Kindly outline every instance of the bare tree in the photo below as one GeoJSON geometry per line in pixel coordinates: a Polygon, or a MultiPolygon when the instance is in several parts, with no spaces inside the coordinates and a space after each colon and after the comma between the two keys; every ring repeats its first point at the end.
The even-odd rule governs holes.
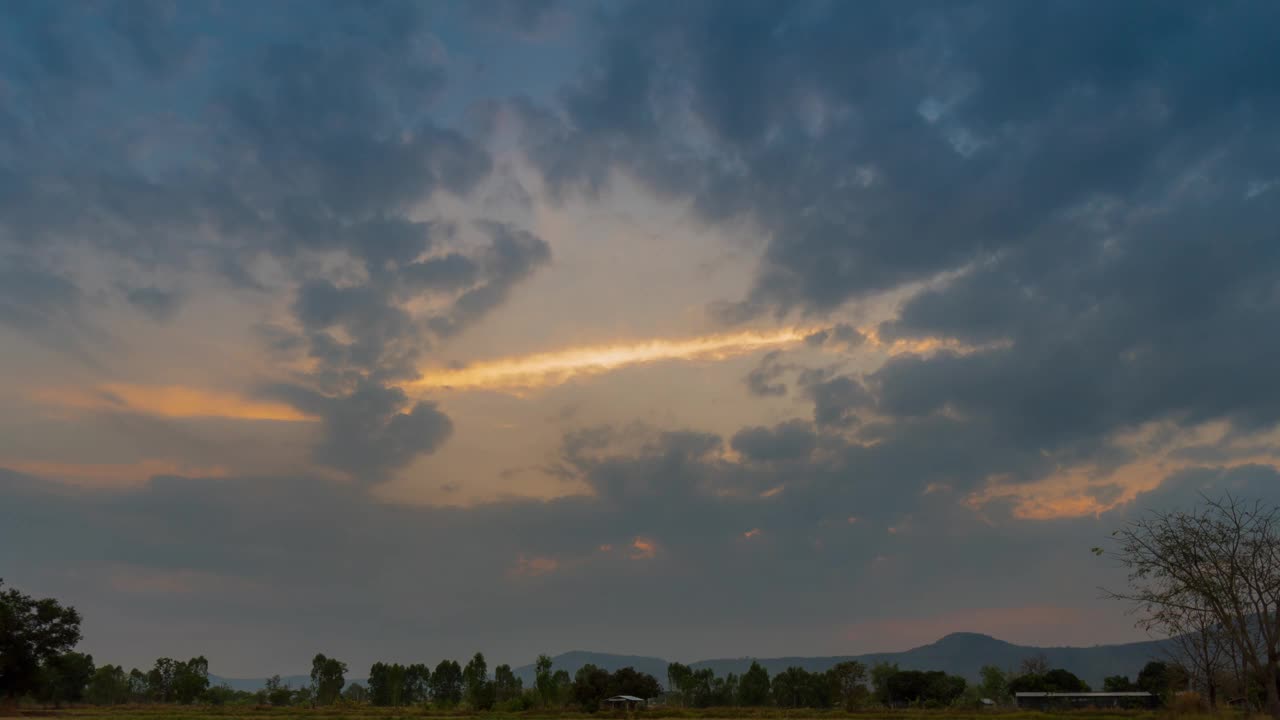
{"type": "MultiPolygon", "coordinates": [[[[1217,707],[1222,675],[1229,669],[1234,648],[1211,611],[1201,605],[1194,610],[1178,606],[1168,606],[1156,609],[1139,624],[1150,630],[1160,630],[1170,638],[1168,654],[1172,662],[1183,671],[1192,687],[1203,692],[1209,709],[1213,710],[1217,707]]],[[[1188,606],[1196,607],[1198,598],[1190,597],[1185,599],[1188,606]]]]}
{"type": "Polygon", "coordinates": [[[1119,548],[1112,553],[1129,571],[1130,590],[1108,594],[1132,603],[1149,618],[1176,612],[1206,613],[1229,645],[1266,690],[1266,711],[1274,718],[1280,718],[1280,686],[1276,685],[1280,669],[1280,509],[1257,502],[1249,503],[1228,495],[1216,500],[1204,498],[1203,505],[1191,511],[1152,512],[1114,532],[1119,548]]]}
{"type": "Polygon", "coordinates": [[[1043,653],[1038,653],[1022,660],[1020,666],[1020,675],[1043,675],[1049,671],[1049,662],[1047,656],[1043,653]]]}

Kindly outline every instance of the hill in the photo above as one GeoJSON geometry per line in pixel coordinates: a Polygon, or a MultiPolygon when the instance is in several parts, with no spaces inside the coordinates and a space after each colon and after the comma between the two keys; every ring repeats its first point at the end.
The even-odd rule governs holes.
{"type": "MultiPolygon", "coordinates": [[[[710,667],[719,677],[731,672],[741,675],[754,659],[773,675],[791,666],[798,666],[810,671],[823,671],[840,662],[854,660],[869,665],[881,662],[897,663],[900,668],[915,670],[941,670],[977,681],[982,665],[995,665],[1003,669],[1016,669],[1024,658],[1044,654],[1051,667],[1062,667],[1074,673],[1096,688],[1100,688],[1104,677],[1120,674],[1134,678],[1145,663],[1163,656],[1165,641],[1152,641],[1088,647],[1041,647],[1017,645],[978,633],[954,633],[930,644],[904,651],[843,656],[712,659],[698,661],[690,664],[695,669],[710,667]]],[[[584,664],[590,663],[611,671],[628,665],[653,675],[665,685],[667,661],[661,658],[580,651],[573,651],[553,657],[554,669],[565,669],[572,675],[584,664]]],[[[534,676],[533,664],[514,669],[528,688],[534,676]]]]}

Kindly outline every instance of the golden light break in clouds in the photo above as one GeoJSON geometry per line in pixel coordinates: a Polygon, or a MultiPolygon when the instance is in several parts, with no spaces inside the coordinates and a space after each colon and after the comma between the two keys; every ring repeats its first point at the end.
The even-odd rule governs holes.
{"type": "MultiPolygon", "coordinates": [[[[579,347],[529,355],[480,361],[461,368],[428,368],[412,385],[418,389],[493,390],[515,391],[555,386],[579,377],[597,375],[628,367],[677,360],[721,360],[762,350],[781,348],[799,344],[822,327],[798,327],[766,331],[743,331],[680,339],[655,339],[646,341],[579,347]]],[[[979,348],[945,338],[935,338],[882,340],[874,327],[858,328],[868,348],[891,355],[907,353],[924,354],[944,349],[964,353],[979,348]]]]}
{"type": "Polygon", "coordinates": [[[642,342],[581,347],[524,356],[483,361],[461,368],[435,368],[428,370],[413,384],[420,388],[477,389],[513,389],[546,387],[565,383],[576,377],[594,375],[632,366],[674,360],[719,360],[760,350],[786,346],[802,342],[814,329],[791,328],[768,332],[746,331],[676,340],[658,339],[642,342]]]}

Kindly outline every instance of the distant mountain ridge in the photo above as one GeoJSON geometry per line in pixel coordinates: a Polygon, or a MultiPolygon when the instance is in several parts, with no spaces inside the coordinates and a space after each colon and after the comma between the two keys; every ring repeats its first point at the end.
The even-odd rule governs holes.
{"type": "MultiPolygon", "coordinates": [[[[1080,677],[1096,689],[1100,689],[1104,677],[1127,674],[1133,680],[1146,662],[1167,656],[1169,640],[1162,640],[1087,647],[1043,647],[1016,645],[984,634],[959,632],[950,634],[933,643],[903,651],[842,656],[710,659],[689,663],[694,669],[711,668],[718,677],[731,672],[742,675],[753,661],[759,662],[772,676],[793,665],[812,671],[824,671],[838,663],[851,660],[870,665],[881,662],[897,663],[904,670],[941,670],[977,682],[982,666],[993,665],[1006,670],[1016,669],[1025,658],[1043,654],[1052,668],[1065,668],[1080,677]]],[[[576,650],[553,656],[553,669],[565,669],[571,676],[584,665],[593,664],[611,672],[627,666],[651,674],[665,686],[668,661],[663,658],[576,650]]],[[[265,686],[265,679],[224,678],[210,675],[211,685],[225,683],[238,690],[255,691],[265,686]]],[[[535,673],[533,663],[515,668],[514,673],[523,680],[525,687],[532,687],[535,673]]],[[[284,683],[296,688],[311,683],[308,675],[290,675],[281,678],[284,683]]],[[[367,684],[362,675],[352,675],[347,681],[367,684]]]]}
{"type": "MultiPolygon", "coordinates": [[[[982,666],[994,665],[1003,669],[1016,669],[1025,658],[1043,654],[1051,667],[1068,669],[1095,688],[1100,688],[1105,677],[1124,674],[1133,679],[1148,661],[1166,656],[1169,641],[1163,640],[1085,647],[1042,647],[1017,645],[982,634],[958,632],[948,635],[933,643],[904,651],[841,656],[711,659],[689,663],[693,669],[710,668],[720,677],[730,672],[742,675],[753,661],[758,662],[772,675],[794,665],[810,671],[824,671],[838,663],[851,660],[870,665],[881,662],[897,663],[903,670],[941,670],[977,682],[982,666]]],[[[665,686],[668,661],[655,657],[620,655],[582,651],[573,651],[553,657],[554,669],[566,669],[572,675],[583,665],[589,663],[610,671],[629,666],[654,675],[665,686]]],[[[534,665],[524,665],[513,670],[529,687],[534,677],[534,665]]]]}

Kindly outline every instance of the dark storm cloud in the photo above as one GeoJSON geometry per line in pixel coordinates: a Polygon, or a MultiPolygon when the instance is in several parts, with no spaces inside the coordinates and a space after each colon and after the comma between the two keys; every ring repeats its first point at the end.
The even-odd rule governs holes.
{"type": "MultiPolygon", "coordinates": [[[[716,312],[732,322],[767,313],[824,313],[850,301],[926,279],[935,283],[907,300],[899,316],[879,329],[885,339],[945,336],[987,346],[978,352],[895,359],[864,381],[878,412],[906,420],[945,412],[1007,433],[1010,458],[1030,449],[1086,455],[1114,431],[1161,419],[1190,423],[1224,418],[1247,430],[1280,422],[1279,343],[1268,329],[1280,323],[1280,204],[1273,200],[1280,171],[1280,82],[1266,68],[1280,63],[1280,49],[1264,39],[1280,30],[1280,10],[1242,1],[1209,8],[1199,3],[796,3],[706,2],[672,6],[637,3],[621,8],[603,36],[595,66],[564,94],[564,121],[529,112],[531,151],[560,192],[599,192],[613,170],[628,172],[659,193],[691,198],[706,221],[752,218],[770,237],[754,286],[742,301],[716,312]]],[[[873,405],[854,377],[809,384],[819,425],[849,425],[853,407],[873,405]]],[[[771,358],[747,378],[754,394],[782,394],[784,369],[771,358]]]]}
{"type": "MultiPolygon", "coordinates": [[[[937,273],[1044,237],[1062,216],[1101,198],[1148,202],[1152,181],[1188,170],[1217,151],[1229,151],[1237,184],[1261,164],[1239,152],[1269,147],[1275,129],[1253,121],[1275,110],[1277,85],[1259,70],[1266,60],[1233,50],[1241,45],[1269,54],[1258,30],[1280,22],[1272,9],[1241,2],[1219,11],[1194,3],[1142,3],[1118,6],[891,3],[836,4],[702,3],[673,8],[640,3],[625,11],[602,50],[600,70],[571,91],[565,102],[573,128],[566,145],[591,160],[635,171],[661,191],[692,194],[709,218],[748,213],[772,231],[772,242],[747,306],[757,311],[830,308],[842,301],[937,273]],[[689,130],[688,112],[704,134],[689,130]]],[[[556,178],[575,183],[601,174],[588,167],[556,178]]],[[[555,171],[579,169],[564,162],[549,164],[555,171]]]]}
{"type": "MultiPolygon", "coordinates": [[[[269,348],[284,359],[310,358],[316,370],[297,380],[332,399],[322,458],[347,470],[364,460],[372,477],[433,449],[449,434],[449,421],[430,403],[405,408],[397,383],[414,376],[424,353],[442,336],[459,333],[506,301],[511,288],[549,260],[548,244],[522,228],[482,219],[460,227],[448,218],[421,219],[421,206],[440,193],[465,196],[493,173],[492,160],[476,138],[438,121],[435,112],[449,79],[427,7],[413,2],[254,5],[109,2],[75,13],[66,6],[23,4],[0,25],[15,41],[4,48],[4,91],[21,102],[0,104],[0,240],[25,257],[62,243],[81,244],[150,270],[214,268],[235,290],[279,291],[279,276],[266,280],[256,274],[265,256],[280,264],[286,284],[299,287],[291,307],[300,331],[272,328],[269,348]],[[362,269],[327,270],[316,253],[340,254],[362,269]],[[405,304],[427,297],[435,311],[428,317],[412,316],[405,304]]],[[[126,290],[128,302],[159,321],[171,317],[183,288],[140,287],[126,290]]],[[[5,300],[9,323],[32,322],[55,306],[27,292],[5,300]]],[[[62,291],[64,314],[76,288],[68,278],[62,291]]]]}
{"type": "Polygon", "coordinates": [[[760,426],[745,428],[737,432],[730,441],[733,449],[751,460],[758,461],[782,461],[803,460],[808,458],[817,444],[817,437],[807,422],[797,420],[781,424],[772,429],[760,426]]]}

